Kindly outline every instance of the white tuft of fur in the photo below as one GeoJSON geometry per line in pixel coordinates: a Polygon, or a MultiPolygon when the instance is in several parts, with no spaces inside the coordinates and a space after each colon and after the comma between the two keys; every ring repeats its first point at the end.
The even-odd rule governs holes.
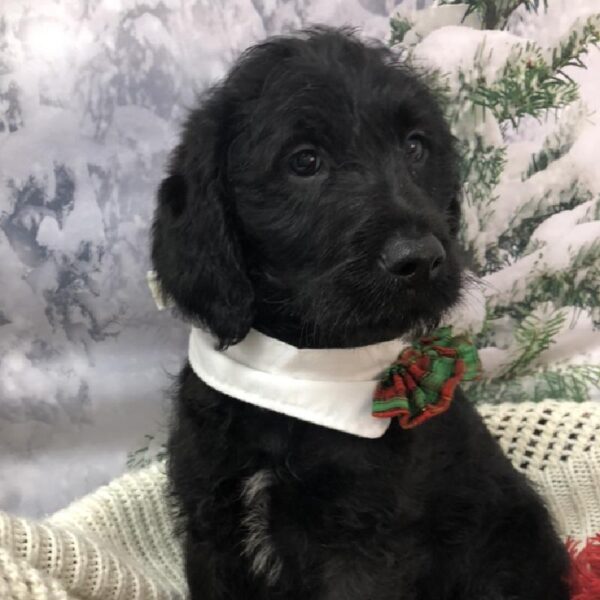
{"type": "Polygon", "coordinates": [[[263,576],[269,586],[274,585],[280,577],[282,569],[281,559],[276,554],[275,548],[270,533],[269,522],[270,504],[271,500],[269,489],[273,484],[274,480],[273,473],[267,469],[261,469],[244,481],[242,492],[242,501],[245,508],[245,514],[242,520],[242,524],[246,532],[243,542],[243,554],[251,559],[251,568],[254,574],[263,576]]]}

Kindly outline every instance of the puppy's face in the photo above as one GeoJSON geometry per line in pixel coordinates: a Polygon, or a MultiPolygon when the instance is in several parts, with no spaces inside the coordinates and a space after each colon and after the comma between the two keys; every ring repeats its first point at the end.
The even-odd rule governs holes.
{"type": "Polygon", "coordinates": [[[461,281],[454,240],[458,221],[456,160],[451,135],[431,94],[413,74],[395,64],[388,50],[365,46],[355,38],[336,31],[319,31],[296,37],[275,39],[251,50],[234,68],[223,85],[191,117],[173,161],[171,177],[163,184],[155,225],[154,262],[163,284],[186,313],[199,318],[227,344],[241,338],[251,325],[302,345],[352,346],[396,337],[412,328],[433,325],[457,298],[461,281]],[[163,258],[174,250],[173,235],[186,236],[187,251],[178,257],[188,264],[187,271],[178,267],[185,289],[166,273],[163,258]],[[193,264],[192,245],[206,272],[202,276],[193,264]],[[203,143],[211,147],[210,157],[200,147],[203,143]]]}

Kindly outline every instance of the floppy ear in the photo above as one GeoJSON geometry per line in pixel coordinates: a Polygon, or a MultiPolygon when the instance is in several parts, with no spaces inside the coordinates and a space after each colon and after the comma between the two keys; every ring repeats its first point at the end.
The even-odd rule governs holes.
{"type": "Polygon", "coordinates": [[[242,340],[252,325],[254,293],[245,270],[232,216],[232,208],[226,200],[224,174],[228,143],[225,137],[225,124],[224,103],[213,97],[206,102],[203,107],[191,114],[185,126],[181,145],[174,152],[169,170],[170,174],[160,185],[152,232],[152,259],[157,276],[164,293],[172,298],[180,312],[186,317],[205,326],[218,338],[222,348],[242,340]]]}

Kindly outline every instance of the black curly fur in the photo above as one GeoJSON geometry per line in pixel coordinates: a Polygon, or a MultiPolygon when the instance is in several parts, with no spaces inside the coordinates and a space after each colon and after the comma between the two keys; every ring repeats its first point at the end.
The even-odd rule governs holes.
{"type": "MultiPolygon", "coordinates": [[[[389,49],[361,42],[352,32],[321,28],[268,40],[244,53],[222,84],[211,90],[190,115],[160,191],[153,231],[153,260],[159,279],[182,313],[214,332],[222,348],[241,340],[251,327],[300,347],[350,347],[394,338],[405,332],[434,325],[459,298],[462,276],[455,238],[459,216],[457,160],[452,138],[434,99],[416,75],[398,64],[389,49]],[[409,290],[377,264],[383,242],[396,232],[414,236],[434,233],[448,255],[437,280],[409,290]],[[288,168],[290,152],[307,142],[318,150],[323,166],[315,177],[295,177],[288,168]],[[428,160],[415,165],[403,154],[403,141],[411,130],[420,130],[428,141],[428,160]]],[[[183,525],[187,575],[193,600],[566,600],[567,556],[551,525],[546,509],[522,476],[515,472],[460,391],[448,412],[408,432],[393,423],[381,439],[362,439],[262,410],[219,393],[200,380],[187,365],[180,374],[175,417],[169,444],[169,475],[183,525]]]]}

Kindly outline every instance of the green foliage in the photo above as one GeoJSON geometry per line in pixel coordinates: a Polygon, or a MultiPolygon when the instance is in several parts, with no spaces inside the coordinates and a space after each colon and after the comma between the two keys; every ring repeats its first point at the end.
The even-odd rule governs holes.
{"type": "Polygon", "coordinates": [[[492,195],[493,190],[498,184],[506,163],[506,148],[486,144],[484,139],[480,135],[475,135],[473,140],[459,142],[459,150],[461,157],[460,169],[462,182],[467,186],[465,193],[469,202],[474,205],[491,204],[494,199],[492,195]]]}
{"type": "Polygon", "coordinates": [[[582,402],[588,399],[588,390],[590,386],[597,387],[600,385],[600,366],[594,365],[573,365],[564,371],[545,371],[542,373],[535,391],[535,397],[542,399],[548,398],[553,399],[567,399],[578,402],[582,402]]]}
{"type": "MultiPolygon", "coordinates": [[[[441,0],[440,4],[466,4],[468,7],[462,20],[475,11],[480,14],[485,29],[504,29],[510,16],[518,7],[523,6],[529,11],[537,11],[540,5],[540,0],[441,0]]],[[[544,7],[547,7],[547,0],[543,0],[544,7]]]]}
{"type": "MultiPolygon", "coordinates": [[[[551,52],[544,53],[535,43],[519,47],[505,64],[496,80],[489,83],[484,71],[492,51],[481,45],[471,73],[458,72],[459,90],[455,98],[447,102],[449,120],[456,126],[462,121],[462,129],[466,118],[474,122],[485,120],[486,110],[504,127],[509,123],[517,130],[522,117],[529,116],[540,118],[550,110],[570,105],[578,96],[578,86],[561,71],[562,67],[582,64],[580,57],[587,51],[587,47],[598,40],[600,19],[591,17],[574,29],[558,47],[551,52]],[[548,61],[543,56],[552,54],[548,61]]],[[[465,205],[474,208],[473,213],[480,231],[484,231],[498,199],[495,190],[501,180],[506,164],[506,146],[497,146],[489,143],[480,135],[476,133],[467,142],[464,135],[460,143],[462,176],[465,205]]],[[[569,209],[588,198],[578,190],[567,189],[557,194],[558,198],[549,209],[542,208],[548,203],[548,197],[538,199],[541,209],[521,222],[521,210],[519,210],[497,242],[480,253],[474,253],[477,270],[481,274],[487,274],[502,268],[518,257],[528,248],[530,235],[543,219],[561,210],[569,209]]],[[[571,127],[565,131],[561,130],[545,144],[541,151],[532,157],[526,172],[530,177],[567,152],[574,143],[576,128],[571,127]]],[[[463,244],[474,250],[474,220],[468,229],[461,232],[463,244]]],[[[524,204],[525,212],[530,209],[524,204]]]]}
{"type": "Polygon", "coordinates": [[[389,45],[393,46],[402,42],[407,32],[413,27],[413,23],[407,19],[403,17],[399,16],[395,16],[391,18],[390,23],[391,32],[389,41],[389,45]]]}
{"type": "Polygon", "coordinates": [[[166,447],[163,443],[157,444],[156,440],[154,435],[146,434],[144,437],[146,441],[145,445],[128,454],[126,463],[127,469],[132,470],[142,468],[155,461],[162,461],[166,459],[167,453],[166,447]]]}
{"type": "Polygon", "coordinates": [[[538,226],[552,215],[574,208],[579,205],[592,199],[592,194],[586,189],[580,189],[576,184],[558,193],[558,201],[553,203],[546,203],[547,197],[538,202],[538,207],[532,216],[519,220],[519,213],[513,217],[507,229],[498,239],[498,243],[494,247],[498,255],[503,257],[501,261],[507,264],[531,251],[529,239],[538,226]]]}
{"type": "Polygon", "coordinates": [[[485,305],[486,314],[481,329],[473,335],[473,340],[477,348],[487,347],[493,345],[494,339],[494,329],[492,326],[492,321],[497,318],[492,307],[485,305]]]}
{"type": "MultiPolygon", "coordinates": [[[[490,207],[497,198],[494,191],[499,182],[506,163],[506,148],[487,144],[481,136],[475,135],[473,140],[469,142],[461,141],[459,145],[459,151],[461,158],[460,168],[464,199],[468,205],[481,207],[486,206],[490,207]]],[[[479,210],[478,215],[481,226],[486,217],[485,211],[479,210]]]]}
{"type": "Polygon", "coordinates": [[[509,315],[515,318],[520,318],[534,310],[536,306],[550,301],[557,307],[576,307],[582,309],[590,310],[596,323],[600,320],[600,296],[599,292],[600,272],[600,241],[595,241],[585,246],[578,251],[568,268],[555,272],[543,272],[533,277],[528,283],[525,296],[522,300],[514,301],[507,305],[498,305],[491,309],[489,319],[495,319],[504,315],[509,315]]]}
{"type": "MultiPolygon", "coordinates": [[[[477,207],[476,215],[479,229],[484,229],[485,222],[489,217],[498,198],[495,189],[499,182],[506,163],[506,148],[487,144],[481,136],[475,135],[472,141],[460,141],[458,147],[459,151],[463,200],[466,206],[477,207]]],[[[461,241],[467,249],[471,244],[470,233],[463,227],[460,233],[461,241]]],[[[485,272],[485,264],[478,265],[480,274],[485,272]]]]}
{"type": "Polygon", "coordinates": [[[552,58],[549,66],[554,70],[560,72],[567,67],[573,67],[586,68],[580,57],[587,54],[591,46],[596,45],[600,42],[600,14],[587,18],[583,23],[581,30],[577,27],[572,30],[564,41],[560,43],[558,47],[552,50],[552,58]]]}
{"type": "Polygon", "coordinates": [[[553,162],[565,155],[572,148],[573,140],[556,136],[555,143],[551,143],[545,144],[543,148],[537,153],[531,156],[530,162],[525,173],[522,177],[523,181],[529,178],[536,173],[544,170],[553,162]]]}
{"type": "Polygon", "coordinates": [[[490,111],[500,123],[509,121],[513,127],[517,127],[521,118],[528,115],[538,118],[547,110],[565,107],[578,98],[578,89],[576,83],[562,76],[545,61],[540,48],[531,43],[520,49],[506,63],[499,78],[490,85],[481,80],[470,86],[469,93],[471,102],[490,111]]]}
{"type": "Polygon", "coordinates": [[[510,379],[527,374],[532,364],[539,356],[543,352],[549,348],[554,339],[565,323],[566,313],[562,310],[557,310],[549,315],[529,314],[517,327],[513,333],[517,344],[517,351],[498,379],[510,379]]]}
{"type": "Polygon", "coordinates": [[[543,171],[552,163],[568,153],[571,149],[582,129],[590,114],[581,103],[577,103],[573,106],[568,108],[562,115],[555,128],[548,134],[539,151],[532,155],[526,169],[521,177],[523,182],[537,173],[543,171]]]}
{"type": "MultiPolygon", "coordinates": [[[[600,37],[600,17],[591,17],[578,25],[552,53],[548,62],[544,59],[542,49],[532,44],[519,48],[505,64],[498,79],[488,84],[482,70],[486,60],[484,46],[480,48],[474,72],[470,74],[459,73],[460,100],[449,106],[465,106],[465,101],[472,103],[473,107],[489,111],[502,124],[510,123],[516,130],[524,116],[540,117],[550,109],[570,105],[578,96],[578,86],[560,70],[566,66],[581,66],[581,57],[600,37]]],[[[483,275],[499,270],[532,249],[529,240],[532,233],[540,223],[553,214],[570,209],[590,198],[589,192],[571,184],[564,189],[548,191],[544,197],[535,200],[538,205],[532,216],[522,217],[531,210],[531,202],[520,207],[496,242],[481,253],[474,253],[476,270],[483,275]]],[[[487,145],[476,133],[472,142],[462,144],[464,193],[466,205],[472,207],[480,230],[484,231],[499,198],[495,190],[502,177],[506,161],[506,146],[487,145]]],[[[578,129],[571,120],[547,141],[541,151],[532,157],[526,173],[531,176],[565,154],[572,146],[578,129]]],[[[465,229],[460,233],[467,248],[474,249],[475,240],[472,222],[469,231],[465,229]]]]}
{"type": "Polygon", "coordinates": [[[479,402],[491,403],[532,401],[539,402],[548,399],[581,402],[589,400],[589,387],[598,387],[600,383],[600,366],[584,364],[582,365],[571,365],[566,369],[562,370],[550,369],[543,370],[525,377],[506,380],[485,380],[469,383],[464,386],[470,397],[479,402]]]}
{"type": "Polygon", "coordinates": [[[489,84],[483,76],[477,77],[473,83],[464,83],[472,103],[490,111],[500,123],[510,122],[514,128],[518,127],[520,119],[527,115],[539,118],[550,109],[561,109],[578,99],[578,85],[563,72],[566,67],[583,66],[581,57],[587,53],[590,46],[600,43],[600,17],[593,16],[587,19],[581,27],[575,27],[566,38],[552,51],[549,59],[545,58],[543,50],[536,44],[530,43],[518,48],[504,65],[499,78],[489,84]]]}

